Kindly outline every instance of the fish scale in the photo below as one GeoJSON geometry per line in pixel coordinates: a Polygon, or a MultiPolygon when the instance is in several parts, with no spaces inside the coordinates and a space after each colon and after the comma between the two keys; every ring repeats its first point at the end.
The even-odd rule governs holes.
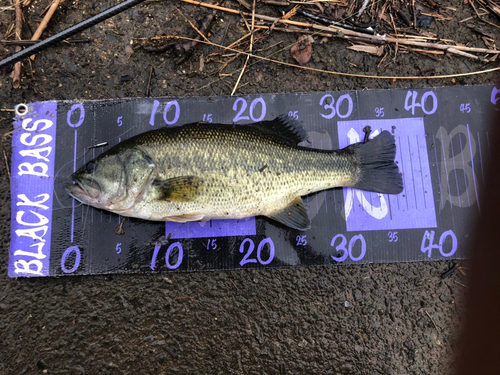
{"type": "Polygon", "coordinates": [[[297,146],[307,135],[297,121],[282,116],[273,120],[247,125],[233,125],[198,123],[149,131],[123,141],[84,166],[71,177],[78,183],[67,186],[68,192],[82,202],[120,214],[149,220],[181,222],[227,218],[239,219],[259,215],[267,216],[293,228],[303,230],[311,226],[301,196],[337,186],[350,186],[383,193],[399,193],[402,189],[402,179],[394,162],[395,146],[392,136],[387,131],[365,144],[358,143],[341,150],[329,151],[297,146]],[[125,175],[124,181],[115,181],[118,175],[125,175]]]}

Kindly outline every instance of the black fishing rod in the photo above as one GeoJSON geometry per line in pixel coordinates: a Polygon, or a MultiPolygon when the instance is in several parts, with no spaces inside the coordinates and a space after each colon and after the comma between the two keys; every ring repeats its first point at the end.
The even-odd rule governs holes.
{"type": "Polygon", "coordinates": [[[146,0],[127,0],[88,19],[61,32],[35,44],[1,61],[0,62],[0,70],[4,69],[15,64],[16,63],[53,45],[87,29],[136,5],[145,1],[146,0]]]}

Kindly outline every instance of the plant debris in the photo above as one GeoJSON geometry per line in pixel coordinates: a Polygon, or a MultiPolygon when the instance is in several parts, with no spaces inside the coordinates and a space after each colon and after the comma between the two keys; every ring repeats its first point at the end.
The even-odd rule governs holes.
{"type": "Polygon", "coordinates": [[[305,65],[310,59],[312,55],[312,48],[311,44],[315,42],[311,35],[303,35],[298,38],[297,42],[293,45],[290,51],[293,58],[301,65],[305,65]]]}

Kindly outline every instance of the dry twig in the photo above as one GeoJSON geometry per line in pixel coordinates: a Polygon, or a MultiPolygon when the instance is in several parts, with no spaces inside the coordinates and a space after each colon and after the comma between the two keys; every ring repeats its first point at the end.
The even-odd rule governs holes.
{"type": "MultiPolygon", "coordinates": [[[[22,40],[22,22],[23,16],[21,6],[21,0],[16,0],[15,5],[16,26],[15,29],[16,36],[18,40],[22,40]]],[[[15,64],[13,75],[13,88],[18,90],[21,86],[20,84],[21,80],[21,73],[22,61],[15,64]]],[[[18,46],[16,48],[16,52],[20,52],[22,49],[22,47],[18,46]]]]}
{"type": "MultiPolygon", "coordinates": [[[[31,39],[33,41],[39,40],[39,39],[43,32],[46,28],[48,24],[55,12],[59,5],[61,1],[62,0],[54,0],[50,6],[47,12],[38,27],[31,39]]],[[[35,55],[32,55],[29,59],[34,60],[35,59],[35,55]]]]}
{"type": "MultiPolygon", "coordinates": [[[[257,55],[252,55],[254,58],[286,66],[328,74],[353,77],[372,79],[410,80],[425,79],[445,79],[469,76],[494,72],[500,70],[500,67],[493,68],[470,72],[445,75],[425,76],[377,76],[357,74],[346,73],[319,69],[287,63],[285,62],[257,55]]],[[[216,43],[200,41],[200,43],[205,43],[210,45],[237,53],[249,55],[249,53],[237,50],[217,44],[216,43]]],[[[162,38],[172,39],[193,40],[195,39],[185,37],[175,36],[166,36],[162,38]]],[[[210,85],[210,83],[200,88],[201,89],[210,85]]],[[[133,38],[138,40],[145,39],[143,38],[133,38]]],[[[495,51],[495,53],[499,53],[500,51],[495,51]]]]}
{"type": "Polygon", "coordinates": [[[253,36],[254,31],[255,21],[255,0],[253,0],[252,19],[251,29],[250,44],[250,54],[247,54],[247,59],[246,57],[245,63],[243,67],[235,85],[231,93],[231,96],[233,96],[245,71],[250,55],[252,52],[253,48],[254,34],[253,36]]]}
{"type": "MultiPolygon", "coordinates": [[[[474,48],[463,46],[423,42],[416,41],[405,38],[396,38],[388,36],[372,35],[362,33],[351,30],[345,29],[330,25],[328,27],[314,24],[281,19],[263,15],[255,14],[255,18],[271,22],[275,22],[302,27],[312,28],[316,30],[326,31],[334,34],[335,37],[345,39],[349,39],[355,37],[366,42],[379,44],[384,43],[392,43],[402,45],[409,45],[419,47],[446,50],[451,49],[472,53],[499,54],[499,50],[486,49],[482,48],[474,48]]],[[[193,0],[181,0],[184,2],[224,11],[235,14],[239,14],[240,12],[232,9],[193,0]]],[[[243,13],[245,15],[249,14],[243,13]]]]}
{"type": "Polygon", "coordinates": [[[31,39],[32,40],[39,40],[39,39],[43,32],[46,28],[48,24],[58,7],[61,1],[62,0],[54,0],[50,6],[48,10],[31,39]]]}
{"type": "Polygon", "coordinates": [[[427,315],[431,321],[438,332],[439,332],[439,329],[434,321],[430,315],[426,310],[424,310],[427,315]]]}
{"type": "Polygon", "coordinates": [[[9,178],[9,180],[11,179],[10,168],[9,170],[8,160],[5,150],[3,150],[4,160],[5,158],[5,163],[9,178]]]}

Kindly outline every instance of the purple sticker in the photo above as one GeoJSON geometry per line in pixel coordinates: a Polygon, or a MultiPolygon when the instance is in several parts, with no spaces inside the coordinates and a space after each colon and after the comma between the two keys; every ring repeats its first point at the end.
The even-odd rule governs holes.
{"type": "Polygon", "coordinates": [[[23,118],[19,118],[14,122],[11,188],[12,211],[11,226],[11,241],[8,271],[10,277],[29,276],[49,276],[49,268],[51,236],[54,172],[57,102],[31,103],[31,109],[23,118]]]}
{"type": "Polygon", "coordinates": [[[432,228],[437,226],[429,164],[426,146],[425,130],[423,118],[405,118],[401,119],[389,119],[342,121],[338,121],[339,143],[341,149],[355,142],[363,141],[364,137],[363,129],[368,125],[372,128],[371,138],[384,130],[388,130],[394,135],[397,148],[396,161],[403,176],[404,191],[398,195],[378,194],[344,187],[344,210],[346,218],[347,231],[366,231],[404,229],[432,228]]]}
{"type": "Polygon", "coordinates": [[[205,238],[231,236],[251,236],[256,235],[256,226],[255,217],[251,217],[243,219],[213,220],[202,222],[194,222],[184,223],[166,222],[166,235],[173,239],[190,238],[205,238]]]}

